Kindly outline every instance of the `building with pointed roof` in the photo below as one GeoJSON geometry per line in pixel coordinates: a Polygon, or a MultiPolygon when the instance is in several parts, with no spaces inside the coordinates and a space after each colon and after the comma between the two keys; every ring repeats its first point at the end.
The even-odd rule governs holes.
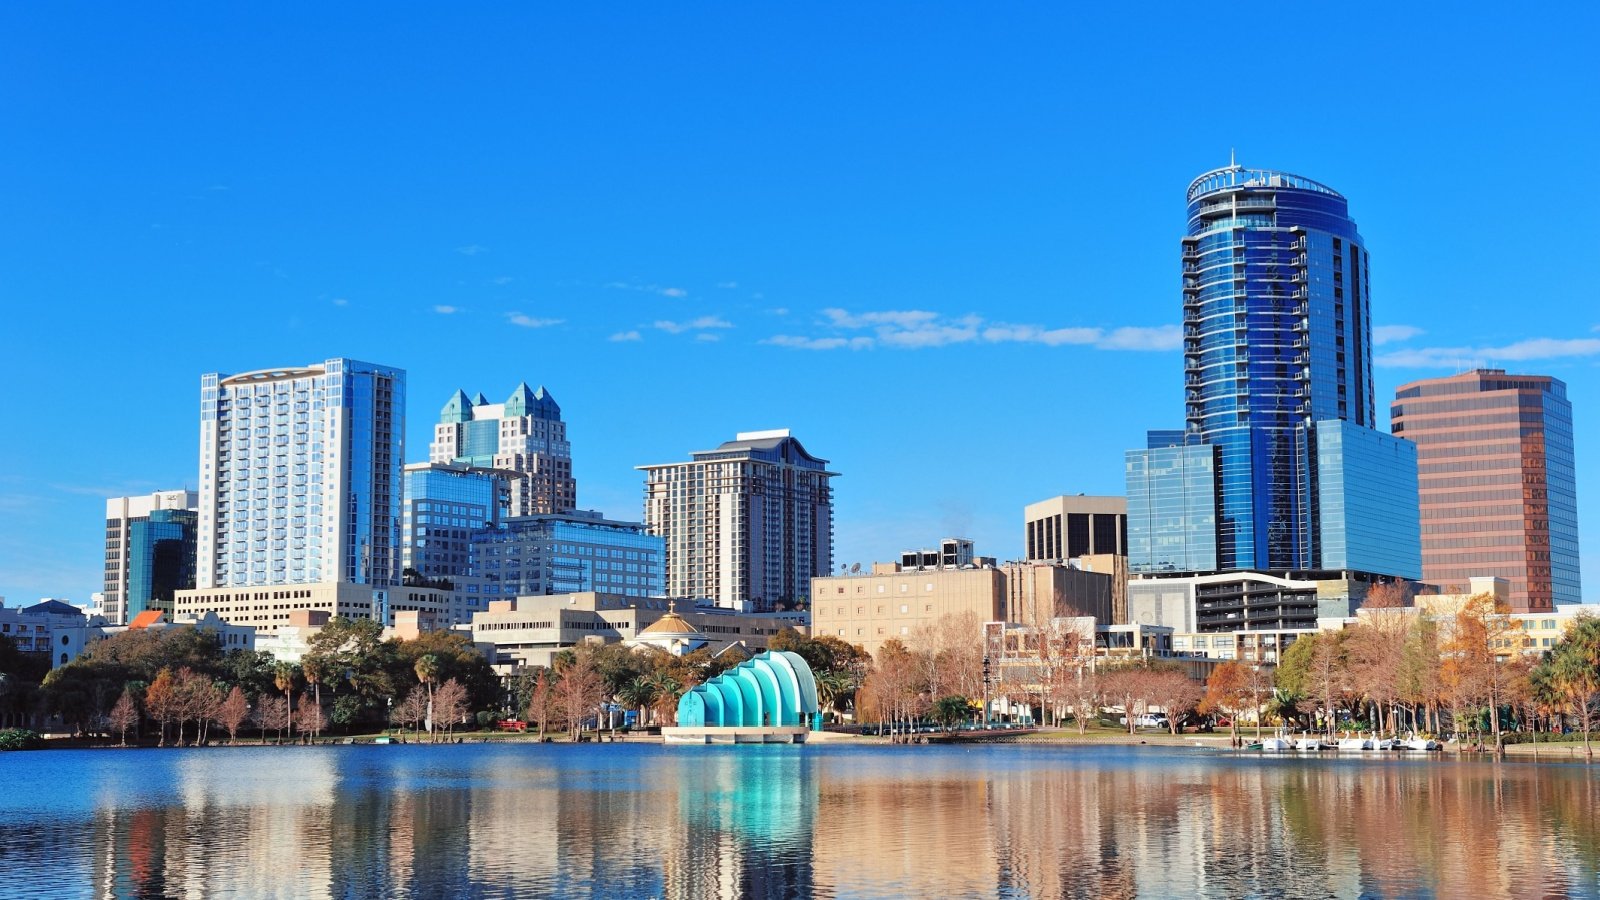
{"type": "Polygon", "coordinates": [[[509,517],[570,512],[576,508],[576,483],[572,475],[571,451],[559,404],[542,385],[535,389],[522,381],[504,403],[490,404],[481,392],[470,398],[458,389],[443,406],[430,449],[430,462],[510,471],[518,475],[509,479],[509,517]]]}
{"type": "Polygon", "coordinates": [[[645,529],[664,538],[667,597],[710,600],[720,607],[761,611],[797,604],[809,598],[812,578],[829,574],[832,567],[832,499],[828,461],[811,455],[787,429],[741,433],[713,450],[693,452],[689,462],[639,466],[645,473],[645,529]]]}

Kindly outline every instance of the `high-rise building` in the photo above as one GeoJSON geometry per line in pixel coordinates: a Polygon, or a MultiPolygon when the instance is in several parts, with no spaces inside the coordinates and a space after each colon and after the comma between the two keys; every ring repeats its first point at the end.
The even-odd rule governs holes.
{"type": "Polygon", "coordinates": [[[593,591],[630,597],[659,597],[663,591],[663,540],[658,536],[646,533],[640,523],[612,521],[593,511],[576,511],[571,513],[507,518],[499,527],[474,531],[471,536],[472,574],[466,589],[479,595],[478,608],[486,608],[488,600],[508,597],[576,593],[593,591]]]}
{"type": "Polygon", "coordinates": [[[809,598],[811,578],[830,574],[832,565],[832,498],[827,460],[813,457],[787,429],[741,433],[713,450],[693,452],[689,462],[639,466],[646,474],[644,510],[646,530],[665,539],[666,593],[673,598],[710,599],[720,606],[764,610],[809,598]]]}
{"type": "Polygon", "coordinates": [[[1127,514],[1128,504],[1124,497],[1086,495],[1061,495],[1025,507],[1025,558],[1030,561],[1062,561],[1089,555],[1126,555],[1127,514]]]}
{"type": "Polygon", "coordinates": [[[267,369],[236,375],[207,374],[202,377],[197,589],[342,583],[383,587],[399,584],[405,385],[404,370],[339,358],[299,368],[267,369]]]}
{"type": "Polygon", "coordinates": [[[1510,602],[1517,611],[1553,610],[1555,604],[1581,602],[1572,413],[1564,382],[1548,376],[1508,374],[1501,369],[1481,369],[1452,376],[1416,381],[1399,387],[1391,411],[1393,432],[1418,445],[1423,580],[1452,592],[1466,592],[1473,577],[1501,577],[1510,583],[1510,602]]]}
{"type": "MultiPolygon", "coordinates": [[[[1183,431],[1151,431],[1146,448],[1127,452],[1130,571],[1141,576],[1188,576],[1212,573],[1277,573],[1278,577],[1352,585],[1352,604],[1372,581],[1421,575],[1417,508],[1402,501],[1416,481],[1416,446],[1374,428],[1368,255],[1344,197],[1325,185],[1287,173],[1231,165],[1200,176],[1188,188],[1188,229],[1182,243],[1185,421],[1183,431]]],[[[1219,582],[1207,590],[1234,591],[1239,585],[1219,582]]]]}
{"type": "Polygon", "coordinates": [[[471,567],[471,538],[475,532],[496,527],[502,519],[507,500],[507,473],[457,464],[419,463],[405,466],[402,517],[402,566],[405,577],[428,580],[455,579],[468,575],[471,567]]]}
{"type": "Polygon", "coordinates": [[[450,463],[505,470],[521,474],[509,479],[510,497],[509,516],[521,516],[570,512],[576,508],[576,484],[572,472],[571,450],[559,405],[543,386],[534,391],[524,381],[503,404],[490,404],[481,393],[472,399],[459,389],[443,407],[430,449],[431,463],[450,463]]]}
{"type": "Polygon", "coordinates": [[[101,611],[111,625],[125,624],[145,609],[161,609],[171,617],[174,591],[195,587],[198,493],[190,490],[159,491],[147,496],[109,498],[106,503],[106,546],[101,611]]]}

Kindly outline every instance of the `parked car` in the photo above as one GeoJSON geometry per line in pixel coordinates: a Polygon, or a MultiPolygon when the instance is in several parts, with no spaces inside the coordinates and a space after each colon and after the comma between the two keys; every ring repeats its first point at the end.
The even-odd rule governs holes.
{"type": "MultiPolygon", "coordinates": [[[[1169,728],[1169,720],[1165,714],[1146,714],[1137,717],[1134,724],[1138,727],[1149,728],[1169,728]]],[[[1120,724],[1126,725],[1129,719],[1125,715],[1119,718],[1120,724]]]]}

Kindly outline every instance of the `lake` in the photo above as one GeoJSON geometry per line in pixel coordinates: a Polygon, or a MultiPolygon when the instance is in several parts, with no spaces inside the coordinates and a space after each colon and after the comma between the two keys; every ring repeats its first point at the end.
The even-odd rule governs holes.
{"type": "Polygon", "coordinates": [[[1049,745],[732,747],[519,744],[52,751],[0,754],[0,895],[10,897],[831,897],[1600,897],[1600,787],[1582,764],[1428,759],[1277,759],[1184,748],[1049,745]]]}

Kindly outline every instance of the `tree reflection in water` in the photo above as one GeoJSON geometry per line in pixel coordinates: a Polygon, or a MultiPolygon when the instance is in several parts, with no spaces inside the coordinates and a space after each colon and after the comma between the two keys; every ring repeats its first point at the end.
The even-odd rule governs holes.
{"type": "Polygon", "coordinates": [[[7,862],[7,889],[34,896],[137,896],[210,895],[305,897],[369,896],[866,897],[1473,896],[1596,896],[1600,857],[1595,779],[1584,766],[1426,759],[1278,759],[1170,749],[1013,746],[971,748],[849,747],[465,746],[38,753],[7,760],[17,777],[60,799],[51,806],[0,794],[0,858],[7,862]]]}

